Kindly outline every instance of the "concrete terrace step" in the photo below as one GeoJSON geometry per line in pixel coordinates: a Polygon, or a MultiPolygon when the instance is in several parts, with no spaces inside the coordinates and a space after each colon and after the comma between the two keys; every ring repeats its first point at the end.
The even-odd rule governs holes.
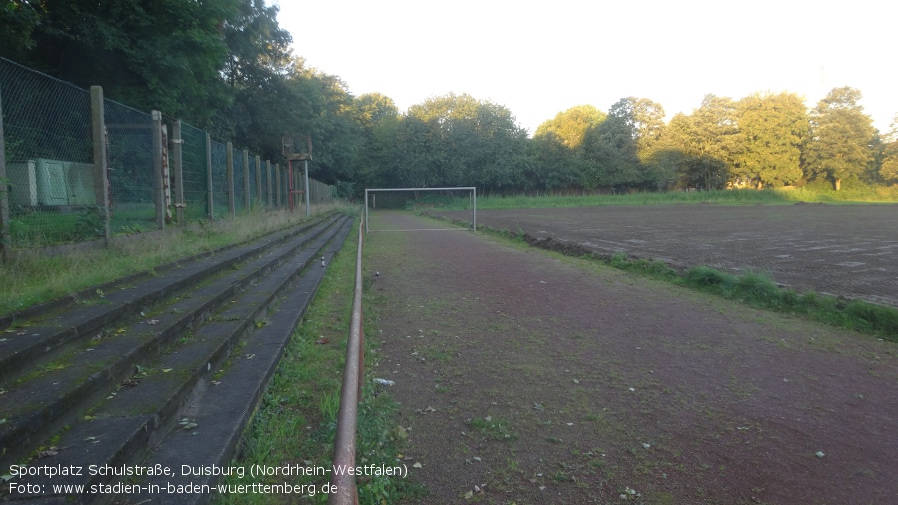
{"type": "MultiPolygon", "coordinates": [[[[52,494],[52,485],[95,486],[120,482],[142,485],[141,491],[127,493],[129,501],[150,499],[154,503],[186,503],[208,500],[208,495],[169,495],[150,491],[149,484],[164,485],[162,480],[143,477],[126,478],[119,475],[88,475],[89,465],[108,465],[114,468],[168,466],[180,473],[180,461],[228,462],[245,426],[277,364],[289,339],[311,300],[324,273],[317,260],[322,254],[329,260],[340,246],[351,228],[351,222],[345,222],[339,230],[273,272],[266,280],[250,288],[187,341],[148,366],[152,371],[135,386],[123,388],[92,410],[91,415],[77,421],[57,439],[59,454],[40,459],[40,465],[84,468],[81,476],[62,476],[51,479],[30,478],[29,483],[40,486],[42,493],[30,497],[29,503],[52,504],[105,502],[114,497],[85,493],[74,495],[67,493],[52,494]],[[219,369],[228,353],[243,335],[239,353],[231,356],[231,364],[219,369]],[[277,303],[277,309],[267,313],[273,302],[272,289],[286,293],[277,303]],[[186,417],[197,426],[186,431],[177,421],[186,417]],[[257,330],[254,322],[265,316],[267,323],[257,330]],[[247,301],[262,299],[264,303],[254,304],[247,301]]],[[[181,477],[169,480],[175,485],[189,483],[181,477]]]]}
{"type": "Polygon", "coordinates": [[[113,323],[121,318],[136,314],[167,296],[189,287],[212,274],[223,270],[335,219],[329,216],[295,228],[278,232],[251,243],[229,248],[211,256],[200,255],[197,261],[185,263],[176,262],[174,268],[161,268],[162,274],[135,284],[110,283],[107,287],[108,293],[90,300],[83,300],[84,305],[71,305],[59,301],[44,304],[62,312],[54,314],[32,317],[16,330],[5,334],[6,340],[0,343],[0,384],[6,383],[25,371],[33,371],[34,365],[48,362],[82,340],[92,337],[105,326],[113,323]]]}
{"type": "MultiPolygon", "coordinates": [[[[144,316],[130,321],[119,321],[120,328],[107,330],[102,339],[91,341],[45,368],[34,372],[24,380],[4,386],[6,392],[0,399],[0,417],[7,420],[0,428],[0,464],[20,458],[35,448],[37,441],[82,413],[90,403],[105,395],[115,385],[134,374],[140,359],[152,358],[191,327],[200,323],[208,312],[223,303],[243,286],[259,277],[334,226],[338,220],[329,220],[310,229],[305,234],[267,251],[233,271],[229,271],[208,283],[183,293],[165,308],[165,312],[151,311],[149,317],[144,316]]],[[[196,283],[195,268],[188,268],[187,273],[196,283]]],[[[154,279],[150,284],[150,291],[159,288],[154,279]]]]}
{"type": "MultiPolygon", "coordinates": [[[[1,407],[28,411],[24,398],[33,407],[27,424],[1,413],[10,426],[3,426],[4,441],[9,443],[29,437],[19,448],[55,445],[60,452],[32,462],[41,465],[74,465],[78,466],[133,463],[164,438],[187,408],[208,390],[209,380],[240,339],[256,330],[256,322],[266,320],[266,312],[280,294],[287,291],[289,299],[308,297],[299,311],[285,311],[293,318],[284,323],[281,312],[275,312],[255,335],[262,337],[273,330],[286,342],[316,288],[324,268],[309,268],[298,281],[297,276],[308,265],[316,266],[322,249],[330,242],[332,251],[339,247],[348,232],[349,222],[344,218],[326,230],[313,230],[310,241],[303,237],[301,251],[291,256],[299,247],[289,243],[247,263],[241,270],[243,280],[238,283],[229,275],[222,276],[163,307],[164,312],[134,320],[115,338],[104,339],[69,356],[69,366],[38,376],[40,387],[27,387],[32,381],[23,381],[20,388],[3,395],[1,407]],[[66,427],[49,442],[38,436],[33,424],[53,425],[43,419],[64,410],[66,427]],[[101,372],[94,372],[85,380],[78,381],[78,374],[97,366],[97,360],[105,363],[101,372]],[[186,331],[192,325],[182,323],[189,310],[196,324],[192,333],[186,331]],[[265,277],[244,274],[247,268],[254,272],[271,272],[265,277]],[[234,287],[238,284],[249,285],[239,294],[234,287]],[[69,390],[69,394],[59,394],[61,389],[69,390]],[[179,326],[180,332],[169,329],[179,326]],[[31,397],[23,392],[30,389],[31,397]]],[[[2,456],[4,469],[10,465],[12,450],[2,456]]],[[[69,482],[95,483],[104,481],[101,477],[89,480],[74,479],[69,482]]],[[[64,484],[70,480],[57,478],[43,484],[64,484]]],[[[97,496],[83,495],[80,501],[92,503],[97,496]]],[[[257,384],[250,389],[260,390],[264,385],[257,384]]],[[[40,502],[53,499],[44,494],[40,502]]],[[[29,482],[39,483],[40,479],[28,478],[29,482]]]]}

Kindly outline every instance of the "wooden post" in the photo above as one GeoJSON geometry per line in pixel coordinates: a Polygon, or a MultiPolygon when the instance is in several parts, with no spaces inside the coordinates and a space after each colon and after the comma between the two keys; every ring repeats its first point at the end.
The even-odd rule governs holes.
{"type": "Polygon", "coordinates": [[[214,220],[214,200],[212,170],[211,139],[211,135],[207,132],[205,133],[206,147],[206,165],[207,187],[207,203],[208,217],[210,220],[214,220]]]}
{"type": "Polygon", "coordinates": [[[249,184],[250,179],[249,174],[249,165],[248,167],[249,159],[248,152],[245,148],[243,151],[243,163],[244,171],[243,169],[244,181],[244,203],[246,212],[250,212],[251,210],[250,185],[249,184]]]}
{"type": "Polygon", "coordinates": [[[99,216],[103,224],[103,234],[104,242],[108,247],[111,231],[110,227],[109,190],[106,128],[105,124],[103,91],[101,86],[92,86],[90,90],[94,172],[94,193],[99,216]]]}
{"type": "Polygon", "coordinates": [[[227,142],[226,149],[226,156],[228,192],[228,207],[229,213],[232,218],[236,216],[235,204],[236,204],[234,180],[233,151],[233,147],[232,142],[227,142]]]}
{"type": "Polygon", "coordinates": [[[176,221],[179,226],[186,225],[185,214],[184,182],[183,173],[183,164],[182,151],[183,139],[181,133],[181,121],[178,119],[173,122],[172,126],[173,132],[171,159],[172,167],[174,171],[175,183],[175,197],[176,221]]]}
{"type": "Polygon", "coordinates": [[[9,219],[8,182],[6,168],[5,150],[2,107],[2,94],[0,94],[0,260],[7,262],[10,256],[9,251],[9,219]]]}
{"type": "Polygon", "coordinates": [[[165,226],[165,184],[163,170],[162,122],[162,116],[160,111],[155,110],[151,112],[152,122],[152,132],[153,148],[152,153],[153,163],[153,167],[155,174],[155,201],[156,225],[160,230],[164,230],[165,226]]]}

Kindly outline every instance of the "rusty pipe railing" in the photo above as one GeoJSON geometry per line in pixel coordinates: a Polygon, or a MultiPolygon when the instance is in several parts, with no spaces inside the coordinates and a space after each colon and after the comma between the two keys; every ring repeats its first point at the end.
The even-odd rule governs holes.
{"type": "MultiPolygon", "coordinates": [[[[364,216],[360,220],[352,311],[347,347],[333,456],[334,469],[339,467],[346,468],[355,466],[357,421],[358,405],[362,400],[362,389],[364,377],[364,338],[362,304],[362,263],[364,216]]],[[[332,471],[330,483],[331,493],[327,501],[328,505],[358,505],[358,494],[355,476],[347,472],[332,471]]]]}

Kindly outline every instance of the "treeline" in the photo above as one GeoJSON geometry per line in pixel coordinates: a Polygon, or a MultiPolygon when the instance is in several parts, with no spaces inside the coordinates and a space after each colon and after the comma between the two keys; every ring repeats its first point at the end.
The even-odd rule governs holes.
{"type": "Polygon", "coordinates": [[[889,132],[878,132],[859,104],[860,91],[848,87],[836,88],[809,111],[800,97],[792,93],[756,94],[736,100],[709,94],[692,114],[678,114],[665,124],[663,106],[645,98],[624,97],[604,112],[588,104],[574,107],[541,124],[531,138],[506,107],[463,94],[434,97],[401,113],[390,98],[377,93],[353,96],[341,78],[310,68],[290,51],[291,35],[277,25],[277,9],[261,0],[117,0],[101,3],[89,0],[13,0],[0,6],[0,55],[84,87],[100,84],[109,98],[143,110],[158,109],[275,160],[280,159],[280,137],[310,134],[314,145],[313,176],[325,182],[338,184],[348,195],[369,187],[478,186],[484,192],[555,191],[750,187],[759,188],[825,182],[838,190],[846,180],[878,185],[898,183],[898,115],[889,132]]]}
{"type": "Polygon", "coordinates": [[[278,8],[259,0],[7,0],[0,2],[0,56],[85,88],[94,85],[103,86],[105,97],[142,111],[157,110],[210,132],[216,140],[229,141],[275,162],[281,159],[281,138],[285,135],[294,136],[311,135],[314,147],[316,178],[328,183],[351,179],[359,127],[349,112],[354,101],[341,79],[307,67],[301,58],[291,53],[292,36],[277,23],[278,8]]]}

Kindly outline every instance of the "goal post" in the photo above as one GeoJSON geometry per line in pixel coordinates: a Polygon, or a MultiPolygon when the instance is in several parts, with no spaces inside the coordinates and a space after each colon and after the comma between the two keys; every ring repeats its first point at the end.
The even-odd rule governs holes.
{"type": "Polygon", "coordinates": [[[471,229],[476,231],[477,223],[476,217],[477,201],[477,192],[476,187],[444,187],[440,188],[366,188],[364,197],[365,213],[365,229],[366,233],[370,231],[369,226],[369,195],[373,201],[376,193],[397,192],[429,192],[440,191],[445,192],[452,191],[467,192],[470,194],[472,215],[471,213],[471,229]]]}

